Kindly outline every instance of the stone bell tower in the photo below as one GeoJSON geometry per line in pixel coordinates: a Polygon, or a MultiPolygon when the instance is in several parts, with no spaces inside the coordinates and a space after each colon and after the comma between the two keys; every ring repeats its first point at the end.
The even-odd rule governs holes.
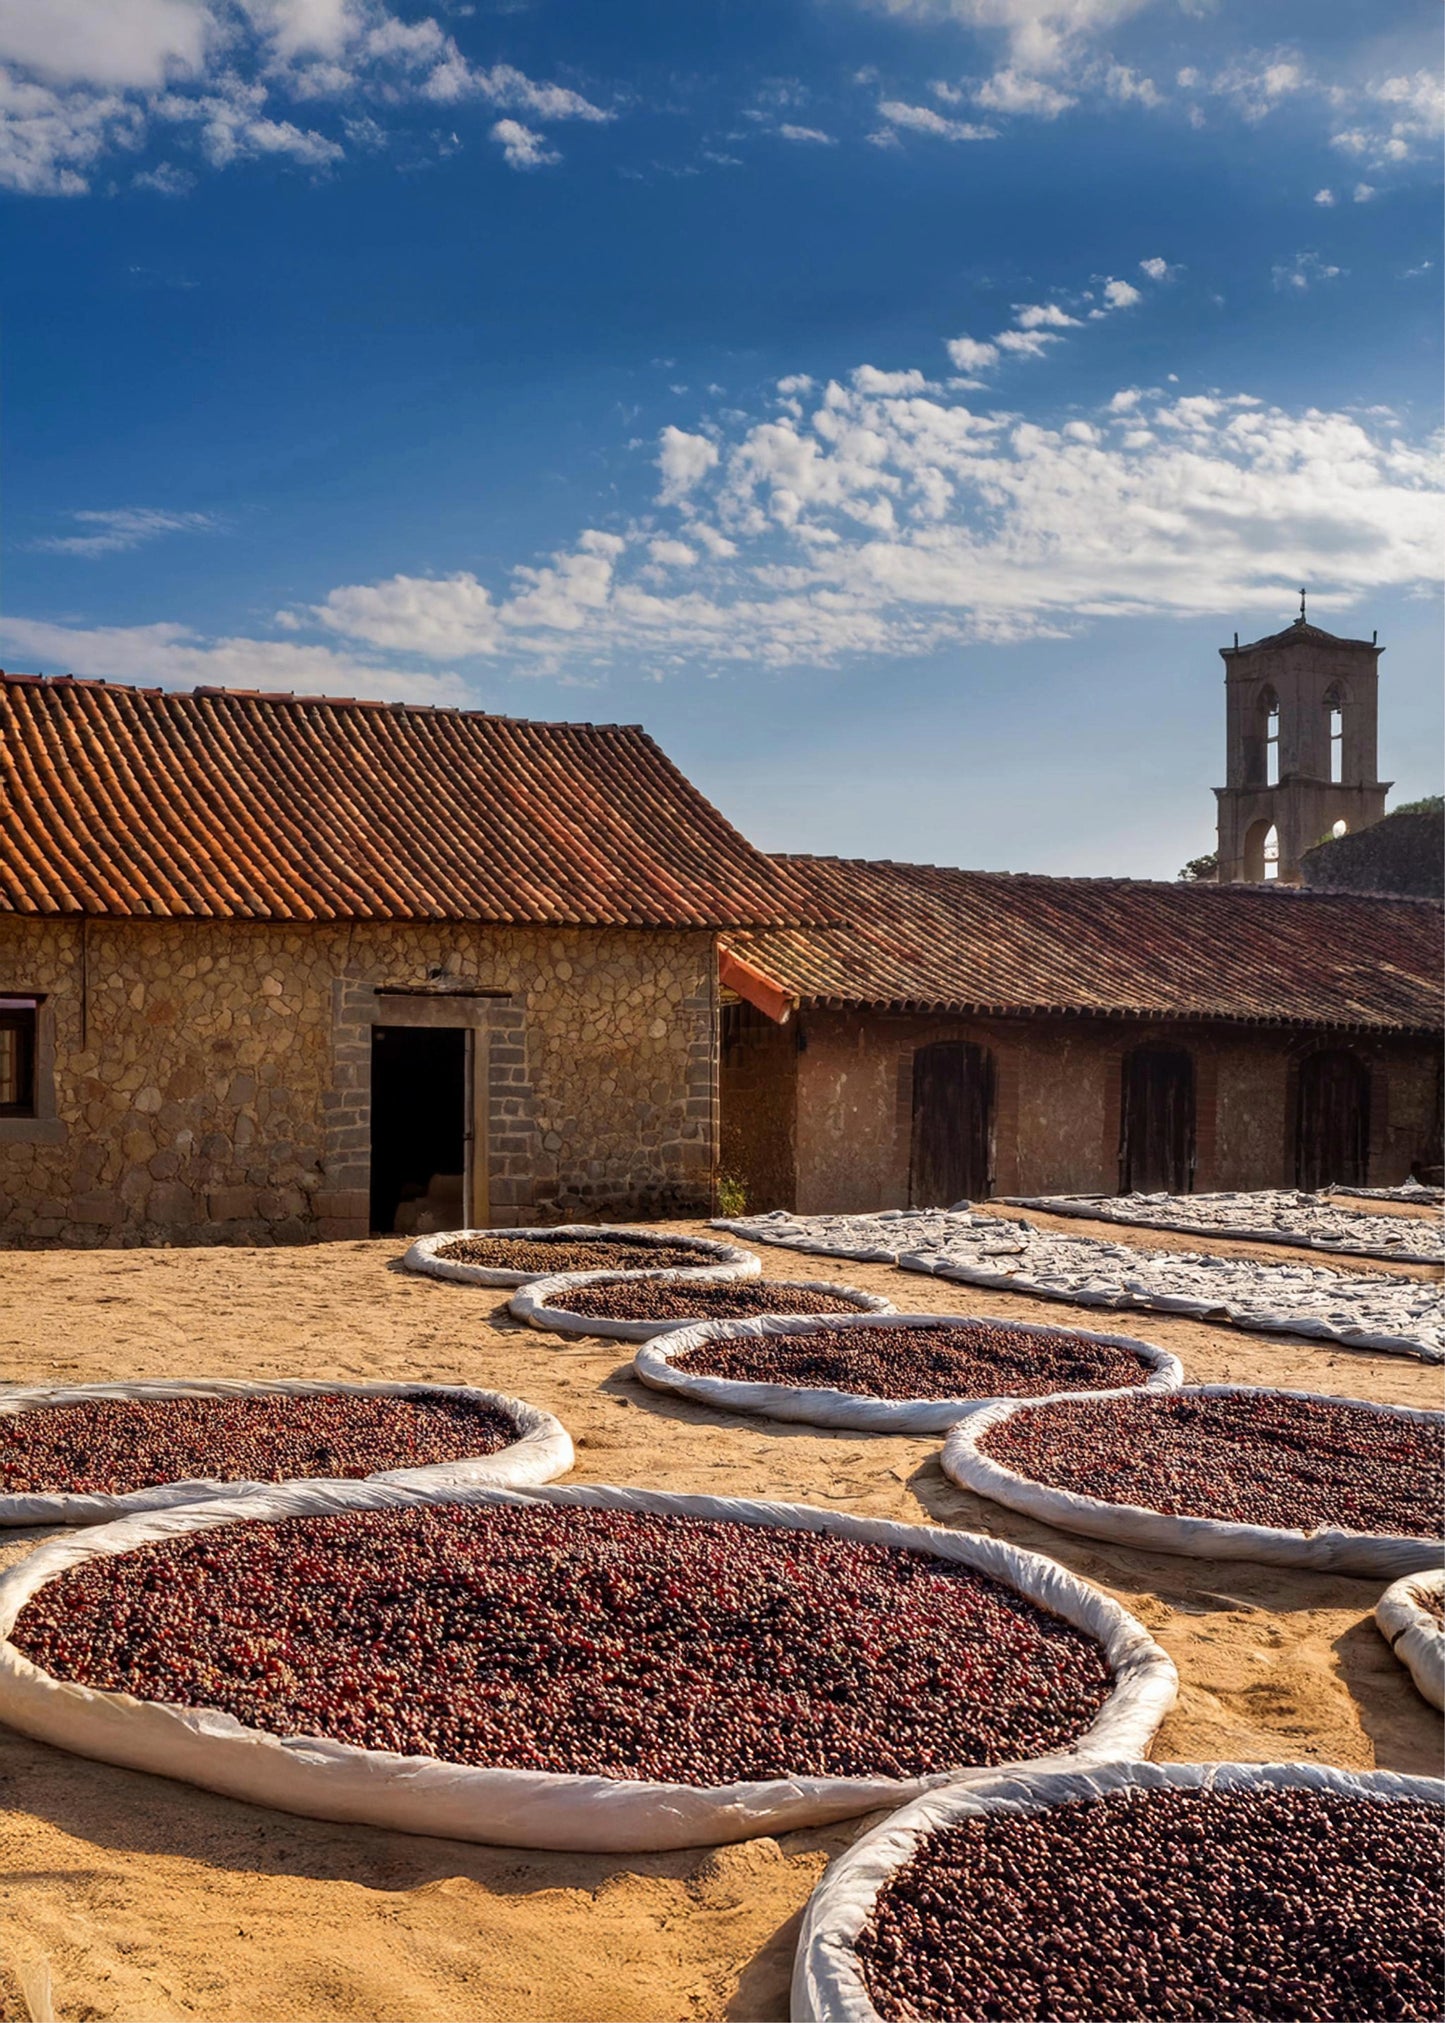
{"type": "Polygon", "coordinates": [[[1284,885],[1300,883],[1300,855],[1329,836],[1363,829],[1383,817],[1389,784],[1376,779],[1378,643],[1334,636],[1307,621],[1303,590],[1299,617],[1288,629],[1246,645],[1223,649],[1227,703],[1227,785],[1217,789],[1219,882],[1277,880],[1284,885]]]}

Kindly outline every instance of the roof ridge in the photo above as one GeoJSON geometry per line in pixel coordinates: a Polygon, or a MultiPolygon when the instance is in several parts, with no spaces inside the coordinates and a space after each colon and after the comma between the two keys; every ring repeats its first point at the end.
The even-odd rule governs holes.
{"type": "MultiPolygon", "coordinates": [[[[1358,893],[1270,881],[1232,881],[1222,884],[1212,880],[1149,879],[1117,874],[1067,874],[1032,871],[1000,871],[905,860],[855,858],[802,852],[768,852],[775,861],[791,864],[819,864],[901,872],[916,871],[1017,883],[1028,880],[1055,886],[1082,886],[1156,890],[1220,896],[1231,895],[1266,898],[1272,903],[1279,898],[1335,900],[1365,896],[1358,893]]],[[[1441,901],[1428,896],[1391,893],[1367,896],[1395,899],[1412,904],[1441,905],[1441,901]]]]}
{"type": "Polygon", "coordinates": [[[158,697],[177,702],[219,698],[299,706],[385,710],[431,716],[458,716],[551,730],[582,730],[634,733],[656,743],[641,723],[597,723],[591,720],[539,719],[453,704],[424,703],[402,699],[374,698],[245,688],[205,684],[183,689],[68,674],[25,673],[0,668],[0,682],[36,687],[98,690],[112,695],[158,697]]]}

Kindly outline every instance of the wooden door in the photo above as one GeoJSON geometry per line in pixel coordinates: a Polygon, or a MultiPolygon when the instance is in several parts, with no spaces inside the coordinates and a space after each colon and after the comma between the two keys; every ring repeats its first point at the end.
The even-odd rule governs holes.
{"type": "Polygon", "coordinates": [[[1309,1054],[1300,1062],[1297,1079],[1295,1130],[1295,1178],[1297,1187],[1311,1191],[1332,1185],[1367,1185],[1370,1111],[1370,1077],[1368,1067],[1350,1050],[1336,1049],[1309,1054]]]}
{"type": "Polygon", "coordinates": [[[972,1043],[945,1040],[916,1050],[913,1063],[910,1205],[922,1208],[951,1206],[962,1200],[987,1198],[992,1188],[994,1067],[991,1053],[972,1043]]]}
{"type": "Polygon", "coordinates": [[[1192,1056],[1183,1050],[1143,1046],[1128,1054],[1123,1061],[1121,1101],[1120,1192],[1183,1194],[1192,1190],[1195,1152],[1195,1080],[1192,1056]]]}

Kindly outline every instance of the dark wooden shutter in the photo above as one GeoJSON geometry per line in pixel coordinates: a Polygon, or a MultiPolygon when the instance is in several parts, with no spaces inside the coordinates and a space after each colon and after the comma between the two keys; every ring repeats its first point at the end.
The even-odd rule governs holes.
{"type": "Polygon", "coordinates": [[[910,1169],[910,1204],[919,1207],[947,1207],[963,1199],[986,1199],[991,1192],[994,1091],[994,1066],[991,1054],[976,1044],[946,1040],[916,1050],[913,1065],[912,1138],[910,1169]]]}
{"type": "Polygon", "coordinates": [[[1192,1055],[1182,1050],[1142,1046],[1126,1056],[1123,1065],[1121,1096],[1120,1191],[1186,1193],[1192,1190],[1195,1147],[1195,1081],[1192,1055]]]}
{"type": "Polygon", "coordinates": [[[1370,1077],[1368,1067],[1352,1052],[1338,1048],[1307,1055],[1300,1063],[1297,1081],[1295,1132],[1295,1177],[1297,1186],[1310,1192],[1329,1185],[1367,1185],[1370,1111],[1370,1077]]]}

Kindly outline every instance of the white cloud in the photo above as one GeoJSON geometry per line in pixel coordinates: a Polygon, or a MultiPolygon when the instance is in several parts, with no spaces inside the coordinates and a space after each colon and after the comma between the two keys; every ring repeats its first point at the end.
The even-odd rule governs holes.
{"type": "Polygon", "coordinates": [[[974,372],[987,369],[997,362],[999,354],[997,345],[967,336],[962,336],[946,341],[946,349],[952,364],[961,372],[974,372]]]}
{"type": "MultiPolygon", "coordinates": [[[[563,120],[606,121],[614,114],[569,86],[532,79],[510,63],[471,67],[436,18],[401,19],[381,0],[0,0],[0,186],[35,195],[81,195],[106,156],[138,152],[164,127],[216,169],[269,156],[314,169],[340,161],[347,146],[373,149],[387,140],[377,114],[400,117],[403,108],[479,102],[538,124],[563,120]]],[[[553,156],[533,127],[507,118],[501,141],[514,167],[538,166],[553,156]]],[[[181,195],[189,169],[181,162],[147,164],[130,177],[133,186],[181,195]]],[[[435,135],[428,144],[442,153],[456,143],[435,135]]]]}
{"type": "Polygon", "coordinates": [[[508,166],[523,171],[555,164],[561,160],[560,154],[550,149],[542,135],[512,118],[496,121],[490,131],[490,138],[501,146],[508,166]]]}
{"type": "Polygon", "coordinates": [[[1172,278],[1176,271],[1165,259],[1158,255],[1139,261],[1139,268],[1149,279],[1159,282],[1172,278]]]}
{"type": "Polygon", "coordinates": [[[152,169],[137,173],[132,179],[132,187],[148,190],[165,197],[179,197],[189,193],[195,187],[196,179],[191,173],[166,162],[161,162],[152,169]]]}
{"type": "Polygon", "coordinates": [[[995,129],[946,118],[931,108],[913,105],[900,101],[890,100],[879,103],[879,115],[894,128],[900,128],[953,142],[990,140],[998,137],[995,129]]]}
{"type": "Polygon", "coordinates": [[[997,72],[983,83],[974,94],[975,102],[987,109],[1009,115],[1029,116],[1052,120],[1076,103],[1076,98],[1036,76],[1029,75],[1009,66],[997,72]]]}
{"type": "Polygon", "coordinates": [[[816,128],[785,123],[776,128],[780,137],[792,143],[835,145],[833,136],[816,128]]]}
{"type": "Polygon", "coordinates": [[[210,8],[189,0],[4,0],[0,8],[0,62],[15,65],[52,84],[131,88],[157,88],[173,75],[198,73],[220,28],[210,8]]]}
{"type": "Polygon", "coordinates": [[[338,589],[294,623],[316,625],[322,640],[206,640],[175,624],[99,630],[9,619],[0,636],[31,665],[183,686],[196,682],[457,699],[463,662],[584,673],[617,659],[659,670],[734,660],[815,667],[862,654],[895,660],[963,643],[1068,634],[1094,618],[1246,615],[1281,621],[1301,580],[1322,617],[1382,589],[1434,585],[1445,511],[1439,454],[1405,438],[1391,415],[1283,409],[1242,394],[1194,395],[1126,387],[1100,408],[1059,426],[1024,415],[978,414],[960,394],[897,374],[859,373],[810,390],[807,415],[739,417],[720,440],[675,434],[713,453],[693,458],[679,529],[591,530],[539,565],[517,568],[499,594],[471,575],[400,577],[338,589]]]}
{"type": "MultiPolygon", "coordinates": [[[[718,464],[719,453],[714,443],[706,437],[685,432],[669,424],[661,432],[657,464],[664,480],[659,497],[663,504],[678,504],[718,464]]],[[[812,385],[810,381],[795,382],[791,387],[812,385]]],[[[792,390],[788,383],[780,383],[780,390],[792,390]]]]}
{"type": "Polygon", "coordinates": [[[441,661],[494,653],[497,643],[497,610],[487,589],[468,571],[441,578],[421,578],[398,575],[378,584],[337,587],[310,615],[324,628],[376,648],[410,653],[441,661]]]}
{"type": "Polygon", "coordinates": [[[1056,334],[1044,331],[1009,330],[998,333],[994,341],[1001,350],[1020,356],[1042,356],[1046,348],[1061,341],[1056,334]]]}
{"type": "Polygon", "coordinates": [[[1338,278],[1343,270],[1337,265],[1325,263],[1313,249],[1297,253],[1292,261],[1275,264],[1272,270],[1273,285],[1277,289],[1291,289],[1304,293],[1313,285],[1338,278]]]}
{"type": "Polygon", "coordinates": [[[1335,193],[1329,187],[1323,187],[1316,192],[1313,200],[1316,205],[1323,207],[1333,207],[1336,203],[1335,193]]]}
{"type": "Polygon", "coordinates": [[[1141,291],[1126,281],[1119,279],[1108,279],[1103,288],[1104,299],[1108,308],[1117,310],[1135,306],[1142,298],[1141,291]]]}
{"type": "Polygon", "coordinates": [[[44,537],[29,544],[37,550],[89,558],[129,551],[172,532],[217,532],[218,523],[212,515],[201,512],[177,512],[139,507],[74,510],[68,517],[88,531],[75,535],[44,537]]]}
{"type": "Polygon", "coordinates": [[[1022,329],[1080,327],[1080,319],[1068,314],[1056,304],[1034,305],[1014,304],[1017,325],[1022,329]]]}
{"type": "Polygon", "coordinates": [[[473,700],[467,685],[456,676],[398,669],[325,646],[237,637],[209,639],[180,624],[166,623],[129,627],[80,627],[10,617],[0,619],[0,634],[14,667],[17,654],[30,669],[181,689],[201,685],[367,697],[453,705],[473,700]]]}
{"type": "Polygon", "coordinates": [[[1354,187],[1352,195],[1352,201],[1357,204],[1365,203],[1371,201],[1377,193],[1376,188],[1368,183],[1359,181],[1354,187]]]}

